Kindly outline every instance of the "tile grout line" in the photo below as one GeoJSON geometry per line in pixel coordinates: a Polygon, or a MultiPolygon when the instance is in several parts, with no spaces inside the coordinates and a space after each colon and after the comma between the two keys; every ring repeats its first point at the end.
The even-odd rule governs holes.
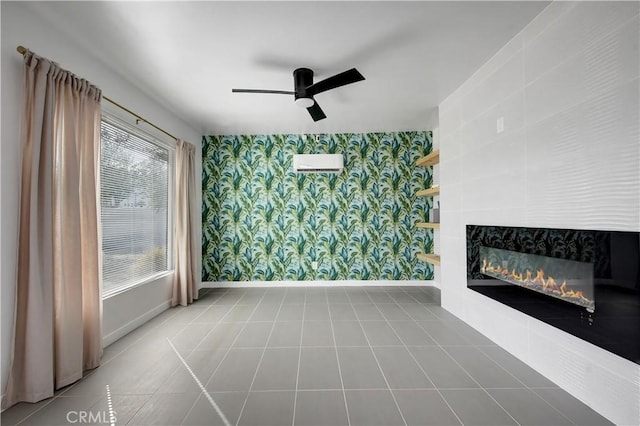
{"type": "MultiPolygon", "coordinates": [[[[256,304],[250,315],[247,317],[247,321],[245,321],[241,329],[230,345],[225,354],[225,355],[218,366],[214,372],[210,377],[208,384],[212,380],[215,374],[234,346],[235,343],[238,339],[246,327],[249,321],[248,320],[253,316],[256,311],[258,307],[262,302],[267,293],[266,289],[263,295],[259,301],[256,304]]],[[[236,422],[236,426],[239,424],[242,412],[240,413],[236,422]]],[[[248,397],[248,391],[246,400],[245,398],[245,404],[248,397]]],[[[246,295],[249,291],[244,294],[246,295]]]]}
{"type": "MultiPolygon", "coordinates": [[[[399,303],[398,305],[416,324],[419,327],[435,342],[436,342],[439,348],[443,351],[450,357],[452,361],[456,363],[479,387],[481,389],[510,417],[519,425],[521,424],[515,419],[511,413],[507,410],[489,393],[487,389],[480,384],[469,372],[435,339],[422,327],[418,323],[399,303]]],[[[449,404],[434,383],[434,387],[438,392],[442,398],[459,420],[460,420],[457,414],[449,404]]],[[[527,389],[526,385],[493,360],[488,359],[498,366],[508,374],[512,376],[516,380],[522,384],[527,389]]],[[[415,357],[411,351],[405,346],[406,349],[410,354],[419,367],[427,377],[429,377],[422,367],[417,361],[415,357]]],[[[453,330],[455,333],[460,335],[463,339],[467,340],[465,337],[453,330]]],[[[485,357],[487,355],[479,349],[476,350],[480,351],[485,357]]],[[[472,345],[470,346],[475,348],[476,344],[475,346],[472,342],[468,342],[472,345]]],[[[397,334],[389,322],[389,325],[394,331],[397,334]]],[[[380,310],[380,313],[384,316],[380,310]]],[[[397,338],[400,338],[399,334],[397,338]]],[[[522,389],[521,387],[516,389],[522,389]]],[[[432,380],[429,378],[430,382],[432,380]]],[[[414,298],[416,301],[418,300],[414,298]]]]}
{"type": "MultiPolygon", "coordinates": [[[[464,425],[464,423],[453,408],[442,394],[439,389],[431,379],[427,373],[422,367],[413,354],[404,343],[404,342],[393,327],[389,322],[384,315],[376,305],[376,307],[380,312],[380,313],[387,322],[389,326],[403,344],[406,350],[410,355],[416,364],[427,378],[432,384],[437,393],[454,415],[461,425],[464,425]]],[[[406,313],[419,328],[424,331],[427,336],[432,340],[441,348],[440,344],[425,330],[420,326],[417,322],[401,305],[396,302],[399,308],[406,313]]],[[[471,379],[475,381],[473,377],[467,373],[471,379]]],[[[417,302],[421,304],[418,300],[414,298],[417,302]]],[[[395,301],[393,297],[389,296],[395,301]]],[[[410,297],[414,297],[410,295],[410,297]]],[[[479,385],[479,383],[475,382],[479,385]]]]}
{"type": "MultiPolygon", "coordinates": [[[[488,391],[485,387],[480,384],[471,373],[454,358],[446,349],[446,347],[461,347],[461,345],[448,345],[445,347],[441,346],[438,342],[438,347],[476,383],[487,395],[511,417],[515,420],[509,411],[504,408],[488,391]]],[[[471,346],[477,349],[492,362],[523,385],[522,387],[512,388],[514,387],[500,388],[488,388],[491,389],[527,389],[539,396],[536,392],[525,383],[512,374],[498,363],[489,358],[487,354],[479,348],[483,345],[475,345],[471,344],[471,346]]],[[[575,425],[573,421],[566,416],[558,409],[542,398],[548,405],[571,423],[575,425]]],[[[428,335],[428,331],[421,327],[428,335]]]]}
{"type": "MultiPolygon", "coordinates": [[[[215,306],[215,301],[205,309],[201,313],[185,324],[183,328],[173,336],[170,338],[173,339],[177,336],[183,332],[190,326],[196,324],[211,324],[211,322],[201,323],[194,322],[201,316],[212,308],[212,306],[215,306]]],[[[186,350],[190,353],[196,350],[204,339],[214,330],[218,327],[221,321],[221,320],[216,322],[212,329],[203,336],[198,344],[193,348],[186,350]]],[[[241,298],[234,303],[229,311],[223,315],[223,318],[236,306],[241,298]]],[[[226,290],[221,296],[225,295],[230,291],[226,290]]],[[[188,307],[184,307],[185,310],[188,307]]],[[[217,305],[220,306],[225,306],[223,305],[217,305]]]]}
{"type": "MultiPolygon", "coordinates": [[[[461,369],[463,371],[478,385],[480,389],[484,391],[501,409],[519,425],[521,424],[512,416],[510,412],[505,409],[473,376],[448,352],[446,350],[440,343],[429,334],[427,330],[420,326],[415,319],[398,304],[398,305],[416,324],[419,327],[435,342],[437,343],[439,348],[445,352],[461,369]]],[[[461,420],[458,415],[441,393],[434,383],[434,387],[439,394],[455,415],[462,424],[464,424],[461,420]]],[[[411,351],[405,346],[406,349],[419,367],[427,377],[429,377],[417,360],[411,351]]],[[[524,386],[527,386],[515,377],[516,376],[510,375],[524,386]]],[[[454,331],[455,333],[460,335],[463,339],[467,340],[465,337],[458,333],[454,331]]],[[[393,328],[390,323],[389,325],[395,332],[397,336],[397,332],[393,328]]],[[[472,342],[468,342],[471,344],[471,347],[475,347],[472,342]]],[[[508,373],[504,368],[502,369],[508,373]]],[[[428,379],[433,383],[430,378],[428,379]]],[[[397,338],[400,338],[399,334],[397,338]]]]}
{"type": "MultiPolygon", "coordinates": [[[[244,295],[240,297],[222,317],[220,320],[216,321],[212,328],[201,338],[199,343],[192,348],[188,349],[189,353],[193,353],[202,343],[213,330],[217,329],[221,322],[224,317],[236,307],[244,295]]],[[[181,333],[185,331],[188,326],[196,324],[212,324],[211,322],[207,322],[201,323],[195,321],[202,316],[206,312],[216,305],[215,302],[210,305],[203,311],[186,324],[182,329],[171,338],[173,339],[181,333]]],[[[226,290],[221,296],[226,295],[230,291],[226,290]]],[[[217,305],[220,306],[226,306],[224,305],[217,305]]]]}
{"type": "Polygon", "coordinates": [[[302,305],[302,314],[300,335],[299,346],[298,362],[296,376],[296,386],[294,396],[293,413],[292,426],[295,426],[295,421],[297,401],[299,382],[299,377],[301,360],[302,348],[302,341],[304,330],[304,322],[306,311],[306,298],[307,294],[305,289],[303,304],[302,305]]]}
{"type": "MultiPolygon", "coordinates": [[[[169,344],[184,366],[188,371],[200,389],[202,394],[204,394],[207,399],[225,425],[226,426],[231,426],[231,424],[226,417],[215,401],[189,366],[184,359],[179,353],[175,347],[167,337],[166,339],[169,344]]],[[[195,402],[194,402],[183,420],[190,414],[191,410],[199,398],[196,398],[195,402]]],[[[110,414],[111,412],[111,404],[109,403],[110,414]]],[[[110,425],[114,426],[114,424],[110,425]]]]}
{"type": "MultiPolygon", "coordinates": [[[[563,417],[568,420],[571,424],[575,425],[577,424],[570,419],[561,411],[539,395],[534,389],[537,389],[528,386],[524,381],[519,380],[515,375],[511,374],[508,370],[498,363],[492,360],[488,354],[483,350],[479,346],[478,349],[481,353],[492,361],[523,384],[525,388],[533,393],[537,396],[543,401],[550,407],[557,412],[563,417]]],[[[493,389],[501,389],[499,388],[490,388],[493,389]]]]}
{"type": "MultiPolygon", "coordinates": [[[[299,389],[298,393],[313,392],[336,392],[342,390],[337,388],[327,388],[319,389],[315,388],[313,389],[299,389]]],[[[296,390],[292,388],[293,389],[276,389],[254,390],[251,392],[256,393],[288,392],[293,392],[296,390]]],[[[346,387],[344,391],[365,391],[374,390],[378,391],[383,390],[389,390],[385,387],[369,388],[350,388],[346,387]]],[[[446,390],[464,391],[469,390],[479,390],[482,388],[463,388],[454,387],[450,388],[442,388],[446,390]]],[[[244,393],[247,391],[215,391],[214,394],[239,394],[244,393]]],[[[427,388],[421,387],[416,388],[396,389],[397,390],[433,390],[436,388],[430,387],[427,388]]],[[[503,390],[522,390],[523,388],[504,387],[500,388],[492,388],[490,389],[503,390]]],[[[545,388],[555,390],[560,388],[545,388]]],[[[78,398],[76,397],[66,397],[69,398],[78,398]]],[[[148,394],[139,394],[142,395],[150,395],[148,394]]]]}
{"type": "MultiPolygon", "coordinates": [[[[207,336],[212,332],[217,329],[220,324],[222,323],[222,319],[237,306],[239,301],[241,300],[244,294],[238,298],[238,299],[224,315],[216,322],[211,331],[204,336],[200,342],[196,347],[191,350],[191,354],[197,350],[207,336]]],[[[200,397],[200,394],[194,401],[182,420],[184,421],[190,415],[192,411],[200,397]]],[[[231,292],[229,288],[217,297],[223,297],[227,294],[231,292]]],[[[204,311],[211,309],[211,307],[216,305],[216,302],[214,302],[204,311]]],[[[217,370],[217,366],[212,374],[213,375],[217,370]]],[[[207,383],[210,378],[211,376],[207,379],[207,383]]],[[[199,314],[196,318],[200,317],[199,314]]],[[[224,305],[218,305],[221,306],[226,306],[224,305]]],[[[220,363],[223,361],[221,359],[220,363]]],[[[203,312],[201,315],[205,313],[203,312]]],[[[206,390],[206,383],[205,388],[206,390]]]]}
{"type": "MultiPolygon", "coordinates": [[[[206,387],[211,381],[220,367],[227,357],[229,353],[233,347],[233,345],[240,335],[246,326],[249,321],[243,321],[242,327],[236,336],[227,349],[224,355],[216,367],[207,380],[206,384],[204,386],[206,390],[206,387]]],[[[206,337],[210,335],[221,323],[223,318],[227,316],[235,307],[239,305],[240,300],[249,292],[245,291],[236,302],[233,306],[233,308],[228,311],[208,334],[204,336],[200,342],[191,352],[193,352],[198,349],[206,337]]],[[[263,300],[266,293],[266,290],[259,302],[257,303],[252,311],[247,318],[250,318],[253,314],[262,300],[263,300]]],[[[183,419],[183,421],[190,415],[197,402],[197,398],[193,403],[191,407],[183,419]]]]}
{"type": "MultiPolygon", "coordinates": [[[[331,304],[328,299],[328,294],[327,297],[327,306],[329,313],[329,322],[331,329],[334,345],[338,370],[340,378],[342,390],[343,398],[345,404],[345,408],[347,419],[348,426],[351,426],[349,415],[349,411],[347,403],[346,395],[342,373],[337,343],[335,338],[335,334],[331,310],[331,304]]],[[[348,296],[345,291],[345,295],[348,299],[348,296]]],[[[351,307],[351,308],[353,312],[353,308],[351,307]]]]}
{"type": "MultiPolygon", "coordinates": [[[[213,328],[206,334],[202,338],[198,344],[192,349],[192,353],[193,352],[199,349],[203,342],[210,334],[216,330],[225,322],[224,320],[236,307],[241,306],[252,306],[250,305],[240,304],[241,299],[248,293],[244,291],[244,293],[231,307],[215,324],[213,328]]],[[[244,328],[249,321],[248,320],[256,309],[260,302],[258,302],[251,313],[247,318],[247,320],[235,321],[228,321],[231,322],[239,322],[243,323],[242,329],[238,332],[238,336],[244,329],[244,328]]],[[[235,342],[235,338],[234,340],[229,347],[230,349],[235,342]]]]}
{"type": "MultiPolygon", "coordinates": [[[[38,408],[21,419],[16,424],[16,426],[21,424],[29,418],[49,405],[79,384],[91,376],[98,371],[100,367],[108,364],[129,350],[133,345],[137,343],[154,330],[166,323],[179,312],[173,312],[168,317],[158,324],[153,326],[139,337],[119,351],[112,357],[103,363],[101,362],[98,368],[96,368],[76,382],[69,386],[59,394],[51,397],[49,402],[38,408]]],[[[154,319],[166,312],[170,311],[172,307],[162,312],[155,317],[123,336],[114,343],[147,324],[154,319]]],[[[188,323],[181,330],[182,332],[188,323]]],[[[103,350],[107,348],[103,348],[103,350]]]]}
{"type": "MultiPolygon", "coordinates": [[[[355,314],[358,319],[358,323],[369,346],[371,352],[382,376],[387,386],[387,390],[391,396],[400,415],[402,419],[405,426],[408,425],[400,407],[397,401],[395,396],[391,390],[391,388],[378,359],[374,351],[369,339],[359,318],[360,318],[357,311],[353,306],[353,303],[351,303],[355,314]]],[[[375,306],[375,303],[371,299],[366,291],[364,293],[375,306]]],[[[347,292],[347,297],[351,302],[351,298],[347,292]]]]}
{"type": "MultiPolygon", "coordinates": [[[[485,387],[481,385],[469,371],[463,366],[447,351],[445,347],[440,347],[451,359],[455,363],[472,379],[487,396],[492,400],[508,415],[517,423],[515,424],[521,425],[497,400],[491,395],[485,387]]],[[[516,389],[522,389],[521,387],[516,389]]]]}
{"type": "MultiPolygon", "coordinates": [[[[416,324],[419,327],[437,343],[438,347],[445,352],[448,357],[454,362],[475,382],[480,386],[480,389],[484,390],[491,399],[513,418],[509,412],[489,393],[487,389],[480,384],[454,357],[422,327],[418,323],[399,303],[398,306],[410,316],[416,324]]],[[[526,384],[501,365],[489,357],[481,348],[486,345],[476,345],[469,341],[470,345],[475,348],[502,370],[524,386],[523,387],[515,388],[503,388],[506,389],[527,389],[539,396],[535,391],[526,384]]],[[[557,408],[552,405],[547,401],[541,398],[548,405],[571,423],[575,425],[576,424],[557,408]]],[[[456,330],[452,330],[457,334],[467,341],[468,339],[456,330]]],[[[463,346],[461,345],[447,345],[447,347],[456,346],[463,346]]],[[[492,389],[504,389],[502,388],[489,388],[492,389]]],[[[413,299],[420,303],[417,299],[413,299]]]]}
{"type": "MultiPolygon", "coordinates": [[[[268,336],[266,340],[259,360],[248,391],[238,417],[238,422],[239,422],[243,414],[254,384],[268,346],[268,343],[272,335],[274,329],[276,325],[276,320],[279,315],[285,300],[286,292],[285,292],[282,297],[281,301],[275,316],[268,336]]],[[[260,305],[264,299],[264,295],[260,303],[257,305],[260,305]]],[[[266,297],[267,292],[265,292],[266,297]]]]}
{"type": "MultiPolygon", "coordinates": [[[[35,414],[37,413],[51,404],[55,400],[59,397],[55,396],[51,399],[51,400],[42,406],[25,416],[15,423],[16,426],[20,425],[35,414]]],[[[6,412],[10,407],[6,409],[2,412],[6,412]]]]}
{"type": "MultiPolygon", "coordinates": [[[[194,324],[194,321],[201,316],[207,311],[211,309],[211,307],[215,305],[215,302],[211,304],[198,315],[188,322],[184,324],[184,326],[170,338],[173,339],[180,334],[186,330],[190,325],[194,324]]],[[[202,337],[201,342],[215,329],[219,326],[220,321],[218,321],[210,331],[202,337]]],[[[191,352],[195,351],[199,345],[199,344],[194,348],[187,351],[191,352]]],[[[226,290],[221,296],[225,295],[230,291],[226,290]]],[[[232,310],[236,306],[238,302],[237,302],[232,306],[232,310]]],[[[183,307],[180,311],[187,309],[187,307],[183,307]]],[[[173,316],[177,315],[179,313],[175,312],[173,316]]],[[[171,318],[169,318],[164,322],[166,322],[171,318]]],[[[204,324],[210,324],[209,322],[204,324]]],[[[207,292],[207,294],[211,292],[207,292]]]]}
{"type": "MultiPolygon", "coordinates": [[[[554,406],[545,398],[537,392],[536,393],[536,389],[540,390],[545,388],[533,388],[530,390],[538,397],[561,414],[562,416],[566,418],[570,421],[572,425],[575,425],[580,426],[579,424],[570,419],[559,409],[554,406]]],[[[545,389],[557,389],[561,391],[566,392],[561,388],[557,387],[555,388],[547,388],[545,389]]],[[[604,417],[599,413],[596,412],[597,415],[604,417]]],[[[573,395],[569,394],[570,397],[575,398],[573,395]]],[[[577,400],[580,402],[582,401],[577,400]]],[[[607,420],[609,419],[604,418],[607,420]]]]}
{"type": "MultiPolygon", "coordinates": [[[[450,357],[452,361],[458,365],[479,387],[483,391],[518,425],[521,424],[494,398],[456,359],[450,354],[446,350],[439,342],[430,335],[428,331],[421,327],[415,319],[398,304],[398,305],[416,324],[419,327],[429,336],[446,355],[450,357]]],[[[448,401],[444,397],[438,388],[434,384],[434,388],[449,407],[461,423],[464,424],[461,420],[456,412],[450,405],[448,401]]],[[[405,344],[405,349],[407,350],[418,366],[432,383],[433,383],[427,374],[422,367],[417,361],[415,357],[405,344]]],[[[396,334],[401,341],[402,340],[395,330],[388,321],[389,325],[396,334]]],[[[471,347],[475,347],[470,341],[471,347]]],[[[460,335],[465,340],[464,336],[460,335]]],[[[440,320],[441,322],[444,320],[440,320]]],[[[384,316],[384,315],[380,312],[384,316]]]]}

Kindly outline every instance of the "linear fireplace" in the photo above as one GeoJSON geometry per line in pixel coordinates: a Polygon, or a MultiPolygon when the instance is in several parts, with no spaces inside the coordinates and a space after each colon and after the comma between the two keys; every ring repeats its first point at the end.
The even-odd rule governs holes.
{"type": "Polygon", "coordinates": [[[471,289],[630,360],[640,364],[640,232],[623,232],[467,225],[467,286],[471,289]]]}
{"type": "Polygon", "coordinates": [[[481,246],[479,252],[482,263],[480,271],[484,275],[519,286],[584,307],[590,312],[595,312],[595,302],[593,292],[593,264],[530,254],[481,246]]]}

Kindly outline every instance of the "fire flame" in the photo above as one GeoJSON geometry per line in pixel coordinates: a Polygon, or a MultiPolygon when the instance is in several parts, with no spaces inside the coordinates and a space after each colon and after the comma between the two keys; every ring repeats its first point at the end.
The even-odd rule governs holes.
{"type": "Polygon", "coordinates": [[[568,287],[565,279],[559,286],[553,276],[546,276],[544,270],[538,269],[534,278],[532,271],[528,269],[523,273],[512,269],[511,271],[498,265],[494,265],[489,262],[484,257],[482,260],[481,272],[496,277],[502,277],[511,282],[515,282],[519,285],[535,289],[547,293],[551,293],[556,296],[567,299],[579,299],[588,303],[593,303],[590,299],[584,296],[583,292],[574,290],[568,287]]]}

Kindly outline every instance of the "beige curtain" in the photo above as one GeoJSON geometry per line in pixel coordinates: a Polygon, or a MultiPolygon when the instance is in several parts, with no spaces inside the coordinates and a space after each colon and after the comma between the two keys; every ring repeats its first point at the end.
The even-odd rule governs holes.
{"type": "Polygon", "coordinates": [[[19,401],[36,402],[53,395],[53,391],[82,378],[83,371],[98,366],[102,354],[98,214],[98,164],[101,110],[101,91],[90,83],[60,68],[57,64],[27,51],[24,57],[24,85],[21,142],[23,146],[16,301],[13,354],[6,393],[2,406],[7,407],[19,401]]]}
{"type": "Polygon", "coordinates": [[[198,298],[198,287],[196,256],[198,256],[197,243],[195,236],[196,214],[197,214],[195,196],[196,185],[195,180],[195,146],[179,139],[176,148],[176,176],[174,216],[175,224],[174,249],[175,256],[172,305],[174,306],[178,304],[185,306],[198,298]]]}

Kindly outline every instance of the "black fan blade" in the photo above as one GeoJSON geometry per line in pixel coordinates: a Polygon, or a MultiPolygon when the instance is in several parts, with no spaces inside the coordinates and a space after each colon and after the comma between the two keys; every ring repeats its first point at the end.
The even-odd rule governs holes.
{"type": "Polygon", "coordinates": [[[326,116],[318,104],[314,99],[314,104],[310,107],[307,108],[307,109],[311,116],[314,121],[318,121],[323,119],[327,117],[326,116]]]}
{"type": "Polygon", "coordinates": [[[307,88],[307,94],[310,96],[329,90],[346,85],[364,80],[366,79],[354,68],[351,69],[315,83],[308,87],[307,88]]]}
{"type": "Polygon", "coordinates": [[[251,93],[272,94],[282,94],[293,95],[296,93],[292,91],[271,90],[253,89],[232,89],[233,94],[234,93],[251,93]]]}

